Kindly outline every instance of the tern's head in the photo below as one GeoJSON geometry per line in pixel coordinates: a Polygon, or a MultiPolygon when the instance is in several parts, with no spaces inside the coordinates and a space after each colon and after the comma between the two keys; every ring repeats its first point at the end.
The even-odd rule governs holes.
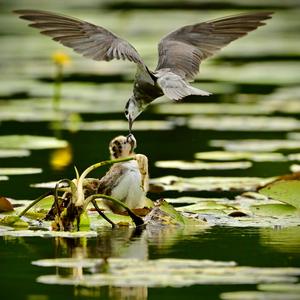
{"type": "Polygon", "coordinates": [[[127,102],[125,108],[125,115],[128,120],[129,124],[129,131],[131,132],[133,122],[143,110],[143,108],[140,102],[138,101],[137,100],[133,94],[127,102]]]}
{"type": "Polygon", "coordinates": [[[128,136],[119,136],[113,139],[110,143],[109,148],[111,156],[111,159],[124,158],[130,156],[134,154],[134,149],[136,148],[137,144],[135,139],[133,135],[129,134],[128,136]]]}

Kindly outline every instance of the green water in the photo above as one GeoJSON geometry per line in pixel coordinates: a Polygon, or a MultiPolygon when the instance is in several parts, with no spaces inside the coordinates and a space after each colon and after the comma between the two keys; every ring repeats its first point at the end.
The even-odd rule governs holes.
{"type": "MultiPolygon", "coordinates": [[[[151,178],[172,175],[184,177],[205,176],[250,176],[269,177],[289,173],[291,165],[298,161],[253,162],[252,168],[225,170],[195,170],[165,169],[156,167],[154,162],[165,160],[194,160],[194,153],[222,149],[210,145],[211,140],[270,139],[291,140],[289,133],[300,131],[300,84],[299,5],[298,1],[283,2],[273,0],[262,6],[261,1],[226,1],[220,2],[190,1],[151,1],[72,1],[65,3],[58,1],[38,1],[2,0],[0,4],[0,42],[2,48],[0,58],[0,136],[17,134],[24,135],[55,136],[69,142],[68,154],[69,160],[61,170],[54,167],[53,158],[62,154],[56,149],[32,150],[29,156],[0,158],[0,168],[25,167],[43,168],[41,174],[10,176],[8,181],[0,181],[0,195],[16,199],[33,199],[43,193],[42,189],[31,188],[30,184],[74,177],[74,163],[81,172],[89,165],[108,158],[108,142],[119,134],[127,134],[126,125],[120,129],[70,130],[78,123],[69,121],[69,128],[53,129],[55,115],[51,115],[54,71],[51,55],[56,50],[64,51],[70,55],[73,63],[65,68],[65,81],[62,88],[63,98],[61,104],[66,123],[72,113],[79,113],[82,121],[125,120],[122,109],[130,95],[134,68],[130,63],[97,63],[86,60],[40,35],[9,12],[13,9],[24,8],[45,9],[67,13],[102,25],[127,38],[134,44],[151,68],[155,68],[156,56],[156,41],[170,30],[186,24],[248,10],[268,9],[276,12],[269,24],[256,32],[228,47],[215,58],[204,63],[195,84],[202,89],[211,91],[214,95],[208,98],[191,97],[185,101],[191,103],[211,103],[218,107],[222,104],[253,105],[254,110],[248,112],[246,108],[238,113],[225,109],[204,114],[191,112],[173,114],[172,110],[160,114],[163,104],[153,104],[137,120],[161,120],[170,122],[173,128],[165,130],[136,130],[134,134],[138,142],[137,152],[148,156],[151,178]],[[222,116],[261,116],[270,117],[266,125],[251,127],[257,121],[245,122],[227,129],[207,127],[190,129],[190,119],[193,115],[202,118],[210,116],[215,117],[214,123],[221,122],[222,116]],[[266,128],[273,122],[278,125],[279,129],[266,128]],[[284,118],[275,122],[272,117],[284,118]],[[288,122],[294,122],[290,127],[286,127],[288,122]]],[[[146,286],[129,288],[107,287],[89,288],[58,285],[48,285],[36,282],[38,276],[53,274],[59,270],[34,266],[30,262],[40,259],[49,258],[74,257],[79,254],[86,258],[121,257],[149,260],[162,258],[207,259],[218,261],[234,261],[240,266],[275,267],[300,267],[300,227],[250,228],[228,227],[224,226],[188,231],[179,228],[165,232],[145,230],[142,234],[134,233],[131,229],[101,230],[97,238],[79,239],[24,237],[0,237],[0,299],[44,300],[49,299],[181,299],[185,298],[210,300],[217,299],[225,292],[258,290],[256,284],[203,284],[181,287],[150,288],[146,286]]],[[[166,191],[158,193],[150,192],[150,198],[191,196],[200,197],[234,198],[238,192],[206,191],[185,192],[166,191]]],[[[286,155],[300,152],[299,147],[289,149],[282,146],[277,152],[286,155]]],[[[106,170],[99,170],[94,175],[100,177],[106,170]]]]}

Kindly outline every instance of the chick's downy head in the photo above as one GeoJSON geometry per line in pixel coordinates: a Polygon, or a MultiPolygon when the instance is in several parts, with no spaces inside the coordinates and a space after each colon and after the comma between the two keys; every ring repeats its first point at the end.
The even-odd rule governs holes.
{"type": "Polygon", "coordinates": [[[133,135],[129,134],[128,136],[119,136],[115,138],[110,142],[109,147],[111,158],[112,159],[122,158],[130,156],[134,154],[134,150],[136,147],[136,141],[133,135]]]}

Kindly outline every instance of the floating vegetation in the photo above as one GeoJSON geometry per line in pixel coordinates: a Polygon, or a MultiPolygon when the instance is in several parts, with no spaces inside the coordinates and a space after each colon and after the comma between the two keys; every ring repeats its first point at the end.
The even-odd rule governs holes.
{"type": "Polygon", "coordinates": [[[135,287],[139,286],[154,287],[179,287],[188,286],[196,284],[224,284],[228,285],[235,284],[284,283],[292,283],[297,281],[297,277],[300,273],[300,268],[266,268],[237,266],[235,262],[185,259],[166,259],[146,260],[132,259],[110,258],[106,260],[94,259],[84,259],[65,258],[61,259],[49,259],[34,261],[32,263],[39,266],[46,267],[70,268],[76,270],[81,269],[81,272],[74,275],[65,276],[55,275],[44,275],[37,278],[38,282],[46,284],[73,285],[91,287],[102,286],[135,287]],[[105,265],[104,271],[100,273],[88,274],[83,273],[85,268],[101,267],[105,265]]]}
{"type": "Polygon", "coordinates": [[[156,167],[163,168],[179,169],[184,170],[220,170],[241,169],[246,169],[251,167],[253,163],[244,161],[238,162],[207,162],[195,161],[191,162],[174,160],[175,161],[157,161],[155,164],[156,167]]]}
{"type": "Polygon", "coordinates": [[[30,155],[30,151],[25,149],[0,149],[0,158],[17,157],[25,157],[30,155]]]}
{"type": "Polygon", "coordinates": [[[253,139],[246,139],[244,140],[212,140],[209,142],[210,146],[215,147],[221,147],[228,151],[248,151],[255,152],[274,151],[284,149],[300,149],[300,140],[277,140],[271,139],[267,140],[253,139]]]}
{"type": "Polygon", "coordinates": [[[221,131],[280,131],[280,132],[296,130],[300,129],[300,121],[294,118],[288,117],[276,117],[254,116],[205,116],[194,116],[188,119],[188,126],[192,129],[205,129],[221,131]]]}
{"type": "MultiPolygon", "coordinates": [[[[245,160],[249,160],[257,162],[280,161],[286,161],[287,159],[284,155],[280,153],[269,152],[264,152],[258,153],[260,152],[234,151],[210,151],[208,152],[201,152],[195,153],[195,158],[205,160],[226,161],[245,160]]],[[[290,155],[288,158],[290,159],[290,155]]]]}
{"type": "Polygon", "coordinates": [[[156,186],[161,188],[165,191],[226,191],[255,191],[259,187],[264,185],[274,180],[274,178],[243,177],[198,177],[186,178],[174,176],[163,176],[165,177],[155,178],[150,180],[153,190],[156,186]]]}
{"type": "Polygon", "coordinates": [[[2,135],[4,136],[0,136],[0,148],[7,149],[7,148],[16,149],[28,149],[32,150],[41,149],[45,149],[62,148],[67,146],[68,144],[67,142],[63,140],[59,140],[53,137],[40,136],[24,135],[2,135]]]}
{"type": "Polygon", "coordinates": [[[286,203],[296,208],[299,212],[300,214],[300,197],[299,199],[300,191],[300,180],[279,180],[265,186],[265,187],[259,190],[260,193],[273,199],[275,199],[286,203]]]}
{"type": "MultiPolygon", "coordinates": [[[[79,130],[96,131],[100,130],[117,131],[127,130],[128,128],[128,123],[127,121],[117,120],[108,120],[106,121],[105,121],[82,122],[78,124],[78,128],[79,130]]],[[[172,130],[175,126],[174,122],[169,121],[149,120],[145,121],[141,121],[137,120],[135,123],[134,129],[137,131],[162,130],[172,130]]],[[[69,129],[69,124],[67,123],[64,127],[64,128],[69,129]]]]}
{"type": "Polygon", "coordinates": [[[37,174],[42,173],[42,169],[38,168],[0,168],[0,175],[20,175],[33,174],[37,174]]]}

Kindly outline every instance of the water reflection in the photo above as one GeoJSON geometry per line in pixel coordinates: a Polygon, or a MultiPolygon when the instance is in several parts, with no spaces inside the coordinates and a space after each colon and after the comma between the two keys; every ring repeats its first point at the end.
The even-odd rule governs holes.
{"type": "Polygon", "coordinates": [[[260,243],[265,246],[273,248],[277,251],[285,253],[289,253],[298,254],[300,253],[300,226],[296,227],[289,227],[281,228],[283,227],[273,228],[264,228],[260,229],[260,243]]]}

